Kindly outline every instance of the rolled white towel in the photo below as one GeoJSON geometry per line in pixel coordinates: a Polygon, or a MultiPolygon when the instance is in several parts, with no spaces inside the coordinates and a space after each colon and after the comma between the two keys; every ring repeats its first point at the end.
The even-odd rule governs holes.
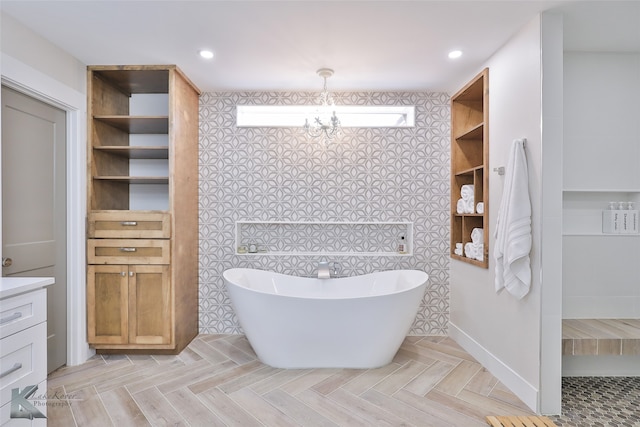
{"type": "Polygon", "coordinates": [[[474,185],[470,184],[466,184],[468,185],[462,185],[461,188],[461,198],[465,200],[473,200],[474,198],[474,185]]]}
{"type": "Polygon", "coordinates": [[[468,258],[476,259],[475,258],[475,249],[472,243],[470,242],[469,242],[464,245],[464,255],[468,258]]]}
{"type": "Polygon", "coordinates": [[[484,246],[483,244],[479,244],[474,247],[475,254],[474,252],[474,258],[479,261],[483,261],[484,255],[484,246]]]}
{"type": "Polygon", "coordinates": [[[474,213],[475,211],[474,187],[474,185],[469,184],[461,186],[461,198],[463,201],[464,206],[463,209],[463,213],[474,213]]]}
{"type": "Polygon", "coordinates": [[[483,214],[484,212],[484,203],[482,202],[478,202],[476,205],[476,212],[479,214],[483,214]]]}
{"type": "Polygon", "coordinates": [[[456,207],[456,211],[458,214],[462,214],[466,213],[466,205],[464,200],[463,199],[459,199],[457,202],[456,207]]]}
{"type": "Polygon", "coordinates": [[[474,213],[474,204],[473,200],[464,200],[463,198],[463,205],[464,213],[470,214],[474,213]]]}
{"type": "Polygon", "coordinates": [[[459,242],[455,244],[455,247],[454,252],[456,255],[463,256],[463,243],[459,242]]]}
{"type": "Polygon", "coordinates": [[[483,244],[484,242],[484,232],[483,228],[474,228],[471,233],[471,241],[476,244],[483,244]]]}

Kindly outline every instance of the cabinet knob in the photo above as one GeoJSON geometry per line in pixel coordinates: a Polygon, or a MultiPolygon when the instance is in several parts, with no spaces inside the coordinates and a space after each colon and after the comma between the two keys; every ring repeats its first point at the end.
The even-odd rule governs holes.
{"type": "Polygon", "coordinates": [[[126,272],[122,271],[124,272],[119,273],[121,274],[121,276],[125,277],[126,276],[126,272]]]}
{"type": "Polygon", "coordinates": [[[130,277],[133,277],[134,276],[134,272],[130,271],[129,274],[130,277]]]}
{"type": "Polygon", "coordinates": [[[12,264],[12,259],[7,257],[3,257],[2,260],[2,267],[10,267],[12,264]]]}

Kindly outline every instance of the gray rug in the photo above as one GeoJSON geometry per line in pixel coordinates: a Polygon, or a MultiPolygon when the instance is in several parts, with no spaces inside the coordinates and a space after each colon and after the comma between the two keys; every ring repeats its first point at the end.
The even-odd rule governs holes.
{"type": "Polygon", "coordinates": [[[564,377],[562,383],[562,416],[549,416],[558,426],[565,427],[569,426],[578,427],[607,427],[611,426],[622,427],[640,427],[640,377],[564,377]]]}

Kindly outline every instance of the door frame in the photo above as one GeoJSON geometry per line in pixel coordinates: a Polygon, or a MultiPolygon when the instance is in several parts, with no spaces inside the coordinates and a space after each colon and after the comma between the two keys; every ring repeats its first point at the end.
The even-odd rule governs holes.
{"type": "Polygon", "coordinates": [[[67,230],[67,366],[73,366],[83,363],[96,353],[88,345],[86,337],[86,280],[85,261],[86,175],[86,95],[2,52],[0,74],[1,84],[60,109],[66,112],[67,137],[66,142],[66,185],[67,197],[66,206],[67,216],[66,220],[67,230]]]}

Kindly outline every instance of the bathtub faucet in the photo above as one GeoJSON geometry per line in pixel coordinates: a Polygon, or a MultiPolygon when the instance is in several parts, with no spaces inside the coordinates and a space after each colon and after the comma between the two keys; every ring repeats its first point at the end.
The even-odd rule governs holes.
{"type": "Polygon", "coordinates": [[[318,263],[318,279],[328,279],[332,277],[336,277],[340,270],[340,264],[336,262],[329,262],[323,261],[318,263]]]}

